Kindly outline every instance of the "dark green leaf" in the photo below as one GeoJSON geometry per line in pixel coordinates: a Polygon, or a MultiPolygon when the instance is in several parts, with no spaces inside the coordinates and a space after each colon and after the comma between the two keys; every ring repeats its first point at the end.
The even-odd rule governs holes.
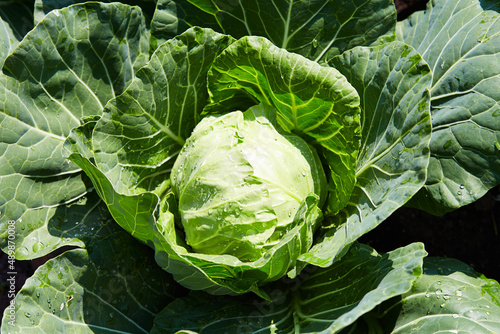
{"type": "Polygon", "coordinates": [[[434,0],[429,2],[426,11],[416,13],[406,20],[398,24],[398,38],[413,46],[428,63],[433,72],[433,82],[431,88],[431,112],[433,129],[431,143],[431,158],[426,186],[415,198],[413,205],[435,214],[442,214],[475,201],[500,182],[500,116],[500,94],[498,88],[500,84],[500,18],[498,12],[487,9],[495,5],[498,11],[498,2],[470,0],[434,0]]]}
{"type": "Polygon", "coordinates": [[[157,45],[160,45],[164,42],[182,33],[191,27],[198,25],[207,28],[211,28],[217,31],[222,31],[217,22],[214,16],[207,13],[201,10],[192,4],[187,0],[159,0],[153,17],[151,23],[151,33],[157,40],[157,45]]]}
{"type": "Polygon", "coordinates": [[[357,47],[332,60],[329,65],[336,67],[357,90],[361,99],[362,119],[362,142],[356,170],[356,184],[347,207],[332,219],[331,225],[326,228],[321,240],[317,242],[309,254],[305,254],[302,259],[307,262],[322,266],[327,266],[345,251],[347,247],[361,236],[374,228],[405,203],[421,188],[425,181],[429,154],[430,125],[428,88],[432,77],[428,66],[412,48],[402,43],[396,42],[373,48],[357,47]]]}
{"type": "MultiPolygon", "coordinates": [[[[373,0],[369,1],[359,0],[346,1],[312,0],[301,1],[293,0],[274,0],[270,1],[248,0],[244,1],[222,0],[209,1],[205,0],[187,0],[195,5],[216,17],[224,32],[238,38],[251,35],[264,36],[277,46],[292,52],[300,54],[314,61],[326,61],[350,48],[361,45],[366,46],[376,43],[378,39],[393,40],[396,20],[396,12],[392,0],[373,0]]],[[[204,21],[197,24],[203,25],[204,21]]]]}

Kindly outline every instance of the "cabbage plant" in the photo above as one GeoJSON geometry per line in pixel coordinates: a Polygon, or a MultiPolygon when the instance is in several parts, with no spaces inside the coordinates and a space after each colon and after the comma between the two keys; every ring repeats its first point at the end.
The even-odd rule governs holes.
{"type": "MultiPolygon", "coordinates": [[[[196,253],[221,255],[225,254],[232,255],[244,262],[256,261],[295,228],[294,218],[300,206],[309,196],[324,197],[326,190],[326,178],[316,151],[298,136],[291,134],[280,134],[268,118],[273,118],[273,109],[266,112],[265,107],[258,106],[251,108],[244,113],[237,111],[216,117],[208,117],[199,122],[177,158],[170,176],[173,191],[177,201],[186,243],[196,253]]],[[[320,220],[314,219],[298,232],[306,250],[310,248],[313,234],[320,220]]],[[[318,209],[317,218],[321,217],[318,209]]]]}
{"type": "Polygon", "coordinates": [[[37,0],[32,3],[11,1],[0,5],[0,147],[0,246],[8,256],[14,278],[16,261],[51,256],[17,292],[13,290],[1,324],[2,333],[46,332],[201,333],[319,333],[500,332],[500,285],[453,259],[428,258],[422,242],[381,253],[357,241],[405,204],[439,215],[474,202],[500,182],[499,73],[500,33],[499,4],[490,0],[430,0],[427,9],[397,23],[393,0],[351,1],[178,0],[99,2],[37,0]]]}

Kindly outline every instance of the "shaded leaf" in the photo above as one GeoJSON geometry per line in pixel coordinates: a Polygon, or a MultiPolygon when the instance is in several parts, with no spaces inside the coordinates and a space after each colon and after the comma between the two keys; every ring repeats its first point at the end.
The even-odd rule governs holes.
{"type": "Polygon", "coordinates": [[[28,7],[25,3],[14,3],[8,2],[6,3],[0,3],[0,69],[6,58],[15,48],[23,38],[33,27],[33,10],[28,7]]]}
{"type": "Polygon", "coordinates": [[[193,26],[201,26],[205,28],[210,28],[216,31],[222,31],[213,15],[211,15],[201,10],[192,4],[187,0],[159,0],[157,3],[157,7],[151,22],[151,34],[157,39],[156,44],[160,45],[164,42],[182,33],[193,26]]]}

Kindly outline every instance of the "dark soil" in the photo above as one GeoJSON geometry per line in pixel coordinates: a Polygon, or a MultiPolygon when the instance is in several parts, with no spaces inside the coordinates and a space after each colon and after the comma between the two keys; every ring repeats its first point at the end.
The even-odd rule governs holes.
{"type": "Polygon", "coordinates": [[[398,15],[397,17],[399,21],[411,15],[414,12],[420,10],[424,10],[428,1],[429,0],[395,0],[395,5],[397,9],[398,15]]]}
{"type": "Polygon", "coordinates": [[[398,210],[380,225],[372,231],[360,238],[359,241],[368,244],[379,252],[385,252],[419,241],[424,243],[429,256],[456,258],[466,263],[477,271],[500,282],[500,190],[497,186],[476,202],[452,212],[446,214],[441,217],[434,216],[417,209],[403,207],[398,210]]]}

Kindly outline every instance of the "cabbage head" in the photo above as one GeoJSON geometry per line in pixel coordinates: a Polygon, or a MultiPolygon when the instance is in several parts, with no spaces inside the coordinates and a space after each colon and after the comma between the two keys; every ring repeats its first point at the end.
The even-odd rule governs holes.
{"type": "MultiPolygon", "coordinates": [[[[274,118],[275,112],[272,107],[259,105],[251,108],[245,112],[236,111],[222,115],[205,117],[196,127],[181,151],[173,167],[171,175],[172,188],[178,202],[178,210],[186,242],[193,252],[208,254],[228,254],[247,262],[257,260],[280,241],[294,226],[294,219],[301,204],[309,195],[317,195],[321,206],[326,196],[326,178],[319,159],[314,149],[299,136],[281,131],[274,118]]],[[[319,218],[306,229],[313,232],[317,225],[319,218]]]]}

